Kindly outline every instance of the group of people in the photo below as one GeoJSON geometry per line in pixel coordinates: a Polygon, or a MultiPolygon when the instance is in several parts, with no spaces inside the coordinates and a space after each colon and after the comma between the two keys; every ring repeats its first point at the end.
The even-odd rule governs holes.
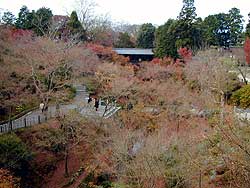
{"type": "Polygon", "coordinates": [[[99,105],[99,99],[98,98],[92,98],[89,94],[88,103],[88,104],[92,102],[93,100],[94,99],[94,106],[96,110],[97,111],[98,111],[99,105]]]}
{"type": "MultiPolygon", "coordinates": [[[[98,111],[99,105],[99,99],[95,97],[93,99],[89,94],[88,103],[89,105],[94,99],[94,106],[96,110],[97,111],[98,111]]],[[[40,103],[39,107],[42,112],[45,112],[43,111],[47,110],[48,107],[47,106],[46,107],[44,103],[40,103]]],[[[59,109],[59,106],[58,107],[59,109]]]]}

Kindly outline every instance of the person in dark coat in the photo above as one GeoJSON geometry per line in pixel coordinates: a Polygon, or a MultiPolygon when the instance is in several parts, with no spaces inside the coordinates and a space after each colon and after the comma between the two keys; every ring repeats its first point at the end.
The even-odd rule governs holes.
{"type": "Polygon", "coordinates": [[[88,103],[89,104],[92,100],[92,99],[89,94],[88,103]]]}
{"type": "Polygon", "coordinates": [[[96,108],[96,112],[98,110],[99,106],[99,100],[97,99],[95,99],[95,103],[94,107],[96,108]]]}

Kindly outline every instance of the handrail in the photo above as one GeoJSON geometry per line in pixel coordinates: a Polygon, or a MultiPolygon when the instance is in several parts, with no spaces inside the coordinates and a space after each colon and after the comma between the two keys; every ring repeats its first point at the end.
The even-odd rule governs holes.
{"type": "Polygon", "coordinates": [[[35,107],[28,109],[21,112],[22,113],[17,114],[14,116],[13,116],[7,120],[1,121],[0,120],[0,125],[2,125],[9,122],[9,121],[13,121],[21,117],[26,115],[31,112],[38,109],[40,107],[35,107]]]}

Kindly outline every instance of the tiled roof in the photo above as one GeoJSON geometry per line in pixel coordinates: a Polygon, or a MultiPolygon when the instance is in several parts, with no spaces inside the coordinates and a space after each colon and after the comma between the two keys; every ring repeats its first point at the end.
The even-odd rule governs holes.
{"type": "Polygon", "coordinates": [[[154,55],[153,51],[152,49],[148,49],[132,48],[114,48],[113,50],[120,55],[154,55]]]}

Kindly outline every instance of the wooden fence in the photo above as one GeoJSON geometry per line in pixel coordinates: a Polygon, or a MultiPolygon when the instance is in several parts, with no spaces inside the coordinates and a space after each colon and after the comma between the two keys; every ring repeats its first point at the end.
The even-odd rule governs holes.
{"type": "Polygon", "coordinates": [[[46,122],[46,121],[59,115],[64,115],[70,110],[76,109],[78,107],[75,105],[64,105],[59,109],[57,109],[56,106],[51,106],[49,107],[47,112],[45,113],[43,113],[39,110],[35,110],[28,113],[17,119],[13,120],[11,120],[8,122],[0,125],[0,133],[6,133],[12,131],[16,129],[28,127],[46,122]]]}

